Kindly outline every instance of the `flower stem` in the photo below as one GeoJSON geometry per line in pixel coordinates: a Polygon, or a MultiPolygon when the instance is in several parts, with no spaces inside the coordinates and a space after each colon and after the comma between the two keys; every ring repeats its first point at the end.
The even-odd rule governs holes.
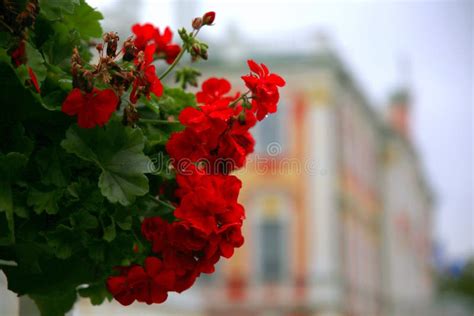
{"type": "Polygon", "coordinates": [[[180,124],[180,122],[178,121],[159,120],[157,119],[144,119],[140,118],[139,121],[140,122],[144,123],[161,124],[180,124]]]}
{"type": "MultiPolygon", "coordinates": [[[[160,81],[164,79],[174,68],[179,62],[183,55],[186,50],[185,48],[185,44],[183,43],[182,47],[181,45],[181,50],[180,52],[173,62],[159,77],[159,79],[160,81]]],[[[195,38],[199,32],[199,29],[194,32],[193,30],[192,37],[195,38]]]]}
{"type": "Polygon", "coordinates": [[[161,204],[161,205],[166,207],[172,210],[176,209],[175,208],[175,206],[171,205],[171,204],[160,199],[158,198],[160,197],[156,197],[149,195],[147,195],[147,197],[157,204],[161,204]]]}
{"type": "Polygon", "coordinates": [[[229,107],[234,107],[238,102],[246,97],[251,91],[250,90],[241,95],[236,99],[229,104],[229,107]]]}
{"type": "Polygon", "coordinates": [[[180,59],[181,59],[184,54],[185,50],[184,47],[182,47],[180,52],[173,62],[168,68],[165,72],[160,75],[159,78],[160,81],[164,79],[172,70],[178,63],[180,59]]]}
{"type": "Polygon", "coordinates": [[[175,209],[175,207],[169,203],[161,200],[158,197],[157,202],[164,206],[169,208],[173,210],[175,209]]]}

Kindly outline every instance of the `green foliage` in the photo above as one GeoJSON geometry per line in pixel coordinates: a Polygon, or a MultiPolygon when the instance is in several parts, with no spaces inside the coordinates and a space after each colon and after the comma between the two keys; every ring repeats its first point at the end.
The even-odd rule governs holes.
{"type": "Polygon", "coordinates": [[[56,214],[59,210],[58,204],[59,200],[62,196],[63,191],[59,190],[55,190],[49,191],[38,190],[32,187],[28,195],[27,202],[28,206],[31,206],[37,214],[41,214],[44,210],[47,214],[56,214]]]}
{"type": "Polygon", "coordinates": [[[104,129],[97,128],[93,129],[81,129],[77,126],[73,126],[67,131],[65,140],[61,144],[65,150],[76,155],[81,159],[92,162],[102,170],[99,179],[99,186],[103,195],[107,197],[111,203],[118,202],[124,205],[129,205],[134,201],[136,196],[142,196],[148,192],[148,180],[145,174],[150,171],[152,163],[148,157],[143,154],[144,142],[144,137],[140,129],[124,128],[119,121],[114,120],[104,129]]]}
{"type": "Polygon", "coordinates": [[[440,294],[447,295],[454,295],[464,299],[469,302],[474,306],[474,257],[471,257],[457,275],[453,275],[445,274],[440,275],[438,279],[438,287],[440,294]]]}
{"type": "Polygon", "coordinates": [[[62,293],[58,294],[53,297],[46,295],[42,295],[38,294],[29,296],[34,300],[38,307],[44,315],[53,316],[62,316],[70,310],[74,304],[76,300],[76,292],[72,290],[62,293]]]}
{"type": "MultiPolygon", "coordinates": [[[[104,284],[115,266],[143,262],[148,247],[140,233],[141,219],[145,216],[159,216],[173,220],[172,209],[157,202],[155,195],[160,185],[175,177],[168,167],[169,163],[164,147],[171,134],[184,128],[176,119],[184,107],[196,106],[195,96],[180,89],[165,87],[163,96],[141,97],[137,106],[141,120],[134,126],[124,126],[116,114],[104,127],[81,129],[76,124],[76,119],[61,112],[61,105],[72,89],[71,60],[72,51],[76,47],[85,63],[91,58],[90,41],[103,35],[99,22],[103,17],[83,0],[39,0],[40,9],[33,26],[28,26],[21,32],[11,32],[0,25],[0,108],[0,261],[0,267],[7,276],[9,289],[20,295],[28,295],[35,301],[43,316],[64,315],[73,305],[78,295],[89,298],[94,305],[111,298],[104,284]],[[15,62],[11,56],[23,41],[25,45],[25,61],[15,62]],[[40,87],[39,94],[32,83],[30,69],[35,75],[40,87]],[[15,265],[1,265],[8,261],[15,265]]],[[[198,73],[188,68],[180,74],[179,85],[195,84],[198,73]]],[[[26,2],[22,0],[21,9],[25,8],[26,2]]],[[[130,61],[130,72],[135,65],[130,61]]]]}

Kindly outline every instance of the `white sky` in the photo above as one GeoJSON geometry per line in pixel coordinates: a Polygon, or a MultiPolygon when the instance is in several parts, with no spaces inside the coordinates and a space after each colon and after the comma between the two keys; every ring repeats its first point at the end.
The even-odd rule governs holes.
{"type": "MultiPolygon", "coordinates": [[[[474,8],[471,1],[401,1],[347,1],[207,0],[182,0],[181,18],[177,20],[176,0],[143,0],[141,22],[150,21],[160,26],[170,25],[176,29],[177,24],[190,20],[192,16],[211,10],[217,13],[216,26],[205,31],[212,50],[212,43],[224,39],[230,27],[236,28],[244,39],[257,45],[263,42],[269,49],[309,51],[314,43],[316,32],[322,30],[330,36],[332,43],[373,103],[382,106],[391,90],[401,81],[409,81],[415,95],[413,115],[413,126],[414,138],[437,198],[435,214],[435,235],[450,257],[459,257],[474,253],[473,178],[472,158],[473,140],[472,116],[473,96],[473,28],[474,8]]],[[[90,4],[104,10],[111,9],[113,0],[88,0],[90,4]]],[[[138,1],[125,0],[129,5],[138,1]]]]}

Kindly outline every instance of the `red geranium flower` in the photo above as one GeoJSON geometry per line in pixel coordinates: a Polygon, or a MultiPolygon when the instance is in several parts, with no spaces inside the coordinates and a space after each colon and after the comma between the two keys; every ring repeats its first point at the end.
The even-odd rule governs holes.
{"type": "Polygon", "coordinates": [[[97,126],[102,126],[108,122],[113,112],[116,110],[119,99],[113,90],[109,89],[101,90],[94,88],[91,92],[87,93],[82,92],[79,88],[74,88],[70,93],[62,105],[62,111],[70,116],[77,115],[78,117],[78,125],[82,128],[91,128],[97,126]]]}
{"type": "Polygon", "coordinates": [[[179,45],[171,43],[173,34],[170,28],[166,27],[162,35],[157,27],[154,37],[156,45],[156,52],[159,58],[164,58],[168,64],[172,64],[179,53],[180,53],[181,49],[179,45]]]}
{"type": "Polygon", "coordinates": [[[136,46],[139,51],[141,50],[145,50],[146,47],[150,41],[154,40],[157,31],[153,24],[149,23],[145,23],[147,24],[139,25],[141,24],[136,24],[132,26],[132,31],[135,35],[134,45],[136,46]]]}
{"type": "Polygon", "coordinates": [[[210,78],[202,83],[202,91],[196,92],[196,98],[197,102],[207,104],[211,104],[216,101],[222,99],[231,89],[231,85],[227,79],[210,78]]]}
{"type": "MultiPolygon", "coordinates": [[[[240,212],[236,207],[238,194],[241,187],[241,182],[236,176],[212,175],[206,175],[196,174],[185,176],[177,174],[177,180],[179,187],[176,192],[176,196],[180,198],[179,206],[175,209],[174,215],[178,218],[188,221],[191,225],[208,235],[217,230],[219,226],[225,224],[222,220],[235,217],[231,216],[226,216],[226,213],[240,212]]],[[[243,220],[242,215],[238,219],[243,220]]]]}
{"type": "Polygon", "coordinates": [[[135,35],[134,45],[137,47],[138,51],[144,51],[150,43],[155,45],[154,53],[156,53],[158,58],[164,58],[168,64],[172,63],[180,52],[181,50],[180,46],[176,44],[171,43],[173,34],[170,28],[166,27],[162,35],[159,29],[152,24],[147,23],[142,25],[136,24],[132,26],[132,31],[135,35]]]}
{"type": "Polygon", "coordinates": [[[285,81],[279,75],[270,73],[267,67],[263,63],[259,65],[252,60],[248,60],[248,65],[252,73],[242,77],[246,85],[252,91],[252,106],[258,120],[262,120],[267,114],[276,112],[279,99],[279,94],[278,87],[282,87],[285,85],[285,81]]]}
{"type": "Polygon", "coordinates": [[[148,304],[164,302],[168,296],[167,292],[174,288],[175,279],[175,275],[173,271],[165,268],[161,260],[154,257],[146,257],[144,267],[137,265],[128,268],[122,269],[122,274],[118,276],[112,276],[107,279],[107,288],[117,301],[124,305],[129,305],[135,301],[144,302],[148,304]]]}

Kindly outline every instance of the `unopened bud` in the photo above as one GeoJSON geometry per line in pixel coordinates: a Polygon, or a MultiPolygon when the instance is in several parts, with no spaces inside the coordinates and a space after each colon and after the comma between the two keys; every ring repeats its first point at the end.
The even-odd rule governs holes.
{"type": "Polygon", "coordinates": [[[193,19],[192,23],[192,27],[197,30],[201,28],[203,24],[203,22],[202,18],[199,17],[195,17],[197,18],[193,19]]]}
{"type": "Polygon", "coordinates": [[[215,19],[215,15],[216,15],[214,11],[210,11],[206,13],[205,13],[202,18],[203,22],[203,25],[212,25],[215,19]]]}
{"type": "Polygon", "coordinates": [[[196,45],[195,43],[192,47],[192,50],[194,54],[194,55],[199,56],[201,55],[201,50],[200,45],[196,43],[196,45]]]}

